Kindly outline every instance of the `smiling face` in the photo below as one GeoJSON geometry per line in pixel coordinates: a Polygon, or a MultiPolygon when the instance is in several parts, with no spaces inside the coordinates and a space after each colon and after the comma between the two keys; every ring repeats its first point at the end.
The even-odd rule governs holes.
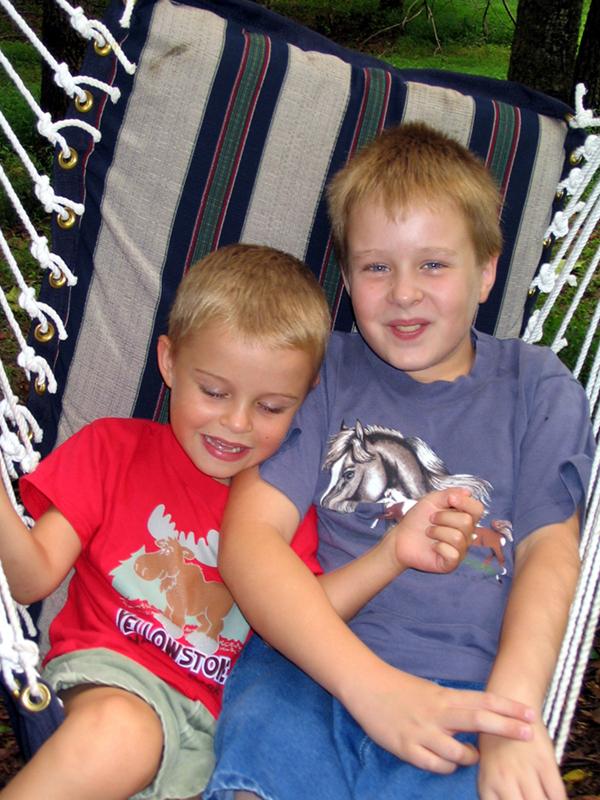
{"type": "Polygon", "coordinates": [[[477,264],[475,250],[462,215],[450,205],[439,203],[434,207],[422,205],[390,215],[380,203],[363,202],[352,209],[348,219],[346,282],[359,330],[370,347],[384,360],[420,382],[450,381],[469,372],[474,361],[470,330],[479,304],[487,299],[495,278],[496,256],[483,264],[477,264]]]}
{"type": "Polygon", "coordinates": [[[300,349],[271,347],[265,344],[249,343],[233,336],[222,326],[210,325],[182,339],[175,350],[167,336],[160,336],[158,344],[158,361],[163,380],[171,390],[170,405],[170,423],[178,441],[198,469],[224,483],[243,469],[259,464],[275,452],[285,436],[294,414],[312,385],[314,376],[314,361],[306,352],[300,349]]]}

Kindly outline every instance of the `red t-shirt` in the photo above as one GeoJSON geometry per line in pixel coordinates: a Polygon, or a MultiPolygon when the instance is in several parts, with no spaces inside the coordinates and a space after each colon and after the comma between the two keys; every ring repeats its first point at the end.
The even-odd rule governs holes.
{"type": "MultiPolygon", "coordinates": [[[[45,661],[71,651],[97,647],[105,647],[132,658],[190,698],[201,701],[215,717],[220,711],[223,684],[249,635],[249,627],[220,578],[216,567],[220,524],[229,488],[199,471],[176,440],[169,426],[143,420],[101,419],[85,427],[43,460],[33,473],[20,479],[22,501],[35,520],[51,506],[56,506],[81,538],[82,550],[74,566],[66,603],[49,628],[50,648],[45,661]]],[[[317,539],[316,518],[311,510],[299,528],[292,545],[313,572],[321,572],[316,557],[317,539]]]]}

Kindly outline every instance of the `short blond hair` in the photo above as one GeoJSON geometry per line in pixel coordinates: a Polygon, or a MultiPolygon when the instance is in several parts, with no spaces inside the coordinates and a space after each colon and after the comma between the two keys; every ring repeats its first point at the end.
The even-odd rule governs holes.
{"type": "Polygon", "coordinates": [[[331,327],[330,313],[324,293],[315,276],[303,262],[291,255],[270,247],[248,244],[232,244],[214,251],[193,265],[180,283],[169,316],[168,335],[174,350],[188,336],[211,324],[223,325],[245,340],[252,340],[278,348],[291,348],[303,350],[313,358],[316,372],[321,364],[331,327]]]}
{"type": "Polygon", "coordinates": [[[335,247],[343,269],[346,265],[348,224],[349,215],[356,205],[365,201],[381,202],[389,215],[406,210],[417,204],[436,207],[441,204],[450,204],[463,215],[473,243],[478,263],[482,264],[501,252],[502,238],[500,226],[501,198],[493,177],[484,164],[476,155],[453,139],[423,123],[406,123],[399,126],[387,129],[361,150],[334,176],[327,189],[328,205],[335,247]]]}

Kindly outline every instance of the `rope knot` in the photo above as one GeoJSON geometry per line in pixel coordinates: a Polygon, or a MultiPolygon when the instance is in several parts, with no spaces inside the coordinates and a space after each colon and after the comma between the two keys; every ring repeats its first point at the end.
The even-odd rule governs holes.
{"type": "Polygon", "coordinates": [[[90,39],[93,34],[93,28],[81,7],[73,9],[70,16],[70,22],[72,27],[85,39],[90,39]]]}
{"type": "Polygon", "coordinates": [[[31,316],[36,316],[39,310],[35,295],[35,291],[33,287],[27,287],[19,294],[18,301],[19,305],[31,316]]]}
{"type": "Polygon", "coordinates": [[[56,195],[50,184],[50,178],[46,175],[39,175],[35,182],[34,191],[36,196],[44,208],[47,214],[51,214],[56,208],[56,195]]]}
{"type": "Polygon", "coordinates": [[[49,112],[47,112],[40,115],[36,127],[41,136],[42,136],[55,145],[58,140],[55,125],[49,112]]]}
{"type": "Polygon", "coordinates": [[[57,85],[64,90],[67,95],[72,98],[78,89],[77,85],[66,63],[62,61],[57,67],[54,76],[54,80],[57,85]]]}

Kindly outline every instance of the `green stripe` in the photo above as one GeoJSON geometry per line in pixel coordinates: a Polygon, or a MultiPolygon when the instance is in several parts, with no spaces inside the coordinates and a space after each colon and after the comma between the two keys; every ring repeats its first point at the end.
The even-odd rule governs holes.
{"type": "Polygon", "coordinates": [[[488,165],[499,186],[503,186],[505,181],[507,167],[514,137],[516,120],[516,109],[512,106],[498,102],[496,104],[498,119],[498,131],[494,148],[488,158],[488,165]]]}
{"type": "MultiPolygon", "coordinates": [[[[384,70],[378,69],[368,69],[370,80],[365,103],[365,108],[360,127],[355,137],[357,144],[356,151],[359,150],[376,136],[379,130],[379,124],[383,114],[386,95],[386,74],[384,70]]],[[[322,283],[330,308],[333,308],[340,283],[340,269],[335,254],[332,248],[322,283]]]]}
{"type": "Polygon", "coordinates": [[[247,61],[236,93],[214,173],[203,212],[194,254],[193,261],[200,259],[211,251],[218,222],[232,178],[233,168],[251,108],[253,99],[263,70],[266,56],[266,37],[259,34],[249,34],[249,49],[247,61]]]}

